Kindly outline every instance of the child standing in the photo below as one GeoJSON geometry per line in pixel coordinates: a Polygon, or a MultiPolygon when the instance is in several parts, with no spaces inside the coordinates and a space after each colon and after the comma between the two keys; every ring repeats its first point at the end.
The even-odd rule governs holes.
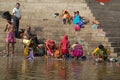
{"type": "Polygon", "coordinates": [[[7,30],[8,32],[6,39],[7,47],[6,46],[7,52],[7,54],[3,57],[5,57],[9,56],[10,52],[9,50],[10,48],[9,44],[10,45],[11,43],[12,47],[12,54],[14,54],[14,45],[16,42],[15,35],[14,30],[15,32],[15,27],[13,23],[11,21],[11,19],[6,21],[8,22],[5,29],[5,33],[7,30]]]}

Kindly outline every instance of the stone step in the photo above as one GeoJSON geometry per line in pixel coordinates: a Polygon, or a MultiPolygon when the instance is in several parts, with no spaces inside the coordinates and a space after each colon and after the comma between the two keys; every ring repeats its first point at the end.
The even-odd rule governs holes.
{"type": "Polygon", "coordinates": [[[120,42],[112,42],[111,45],[113,47],[119,47],[120,46],[120,42]]]}
{"type": "Polygon", "coordinates": [[[120,37],[108,37],[108,41],[111,42],[120,42],[120,37]]]}
{"type": "MultiPolygon", "coordinates": [[[[55,26],[57,25],[53,25],[51,28],[50,26],[48,27],[34,27],[33,25],[32,29],[37,32],[39,33],[44,32],[58,32],[56,31],[60,32],[60,30],[68,32],[74,33],[74,32],[79,35],[81,33],[90,33],[91,35],[91,31],[93,35],[104,36],[105,34],[106,33],[102,31],[102,28],[101,30],[97,30],[89,28],[90,27],[82,28],[80,29],[82,30],[75,32],[73,28],[74,27],[68,26],[70,25],[65,25],[65,27],[63,26],[64,27],[60,27],[56,26],[58,27],[52,27],[55,26]]],[[[3,34],[7,34],[3,31],[5,30],[1,28],[0,33],[3,34]]],[[[19,28],[25,29],[25,27],[21,27],[19,28]]]]}
{"type": "Polygon", "coordinates": [[[116,30],[105,30],[105,32],[109,34],[110,33],[118,33],[118,35],[120,30],[118,29],[119,30],[114,31],[116,30]]]}
{"type": "MultiPolygon", "coordinates": [[[[116,25],[116,26],[119,25],[119,21],[114,21],[112,22],[113,21],[109,22],[105,21],[107,22],[103,21],[102,23],[103,27],[104,25],[109,25],[113,27],[116,25]],[[113,25],[110,25],[111,24],[113,25]]],[[[114,20],[114,19],[113,18],[113,20],[114,20]]],[[[108,27],[109,27],[110,26],[108,26],[108,27]]]]}
{"type": "Polygon", "coordinates": [[[106,37],[120,37],[120,33],[119,33],[115,32],[117,33],[106,34],[106,37]]]}
{"type": "Polygon", "coordinates": [[[114,47],[114,52],[120,52],[120,47],[114,47]]]}
{"type": "Polygon", "coordinates": [[[102,23],[102,25],[101,23],[102,27],[106,29],[107,28],[120,28],[118,27],[120,26],[115,23],[111,25],[109,22],[109,24],[107,23],[102,23]]]}
{"type": "Polygon", "coordinates": [[[108,41],[110,42],[112,47],[110,48],[114,54],[115,51],[117,55],[120,51],[119,52],[120,48],[118,47],[120,47],[119,43],[120,41],[119,37],[120,37],[119,33],[120,31],[119,25],[120,19],[118,18],[119,16],[119,11],[120,9],[117,7],[120,7],[119,2],[119,0],[113,0],[108,4],[103,5],[105,6],[101,6],[101,5],[96,3],[95,0],[86,0],[88,4],[88,5],[92,11],[94,15],[96,18],[97,19],[101,22],[103,30],[104,31],[106,32],[106,36],[108,37],[108,41]]]}
{"type": "MultiPolygon", "coordinates": [[[[65,0],[50,0],[52,1],[44,0],[27,0],[23,1],[25,0],[20,1],[16,0],[9,0],[9,2],[15,2],[26,3],[30,3],[28,4],[33,3],[64,3],[62,2],[67,3],[74,3],[72,2],[76,3],[80,2],[78,3],[85,3],[85,0],[73,1],[75,0],[68,1],[70,0],[63,1],[65,0]]],[[[1,0],[1,2],[5,2],[7,1],[1,0]]]]}
{"type": "Polygon", "coordinates": [[[120,30],[120,28],[118,27],[104,27],[103,30],[105,31],[110,30],[114,30],[115,31],[120,30]]]}
{"type": "MultiPolygon", "coordinates": [[[[82,11],[86,10],[90,10],[89,9],[86,4],[81,4],[77,3],[79,4],[75,4],[69,3],[71,4],[63,3],[54,3],[56,4],[50,3],[36,3],[32,4],[34,3],[30,4],[28,3],[27,5],[27,2],[24,6],[24,4],[21,5],[21,9],[24,13],[24,10],[28,9],[26,10],[31,11],[29,10],[33,11],[31,10],[32,8],[34,12],[34,9],[36,11],[36,10],[47,11],[46,9],[48,9],[48,8],[52,10],[47,10],[50,12],[55,12],[55,11],[59,12],[65,9],[67,5],[67,9],[71,12],[75,11],[76,10],[84,10],[82,11]]],[[[14,8],[14,3],[10,4],[9,2],[9,5],[5,5],[8,3],[0,3],[1,7],[0,5],[1,8],[0,9],[1,11],[4,10],[12,11],[12,8],[14,8]]],[[[80,12],[81,14],[83,13],[81,12],[80,12]]],[[[38,12],[40,11],[37,11],[38,12]]]]}

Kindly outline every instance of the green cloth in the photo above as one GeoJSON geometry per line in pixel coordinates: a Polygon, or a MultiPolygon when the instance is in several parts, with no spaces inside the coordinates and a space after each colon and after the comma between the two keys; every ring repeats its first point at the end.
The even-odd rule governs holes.
{"type": "Polygon", "coordinates": [[[97,24],[93,24],[92,27],[94,29],[98,29],[98,25],[97,24]]]}

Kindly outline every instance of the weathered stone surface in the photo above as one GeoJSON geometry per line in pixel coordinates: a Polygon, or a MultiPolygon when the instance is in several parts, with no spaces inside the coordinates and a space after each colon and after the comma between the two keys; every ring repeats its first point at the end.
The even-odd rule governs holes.
{"type": "MultiPolygon", "coordinates": [[[[95,18],[91,12],[91,11],[88,6],[85,2],[85,0],[21,0],[20,3],[21,3],[22,17],[20,24],[20,28],[26,28],[26,25],[30,25],[31,26],[33,30],[35,30],[38,35],[38,38],[43,39],[53,39],[56,43],[60,43],[61,39],[63,38],[64,34],[67,34],[69,37],[69,41],[70,39],[71,44],[76,42],[76,41],[81,43],[84,47],[84,51],[87,53],[91,53],[93,49],[99,45],[99,44],[103,44],[109,48],[111,48],[111,46],[108,41],[108,40],[105,36],[105,32],[101,29],[93,29],[91,28],[92,22],[95,18]],[[67,9],[69,10],[71,15],[73,14],[73,12],[78,10],[80,11],[80,15],[85,17],[91,21],[87,25],[86,24],[84,29],[83,27],[80,31],[76,32],[75,32],[73,28],[74,26],[73,24],[69,24],[63,25],[62,22],[62,18],[59,16],[55,18],[54,16],[53,16],[55,12],[57,12],[61,14],[61,11],[65,9],[67,9]]],[[[18,0],[11,0],[7,1],[1,0],[0,5],[0,9],[1,13],[3,11],[9,10],[11,12],[14,6],[17,1],[18,0]]],[[[4,44],[0,46],[1,49],[5,49],[5,41],[6,33],[2,32],[6,23],[7,22],[0,17],[0,43],[4,43],[4,44]]],[[[21,41],[22,40],[17,40],[16,49],[16,51],[20,51],[23,52],[23,45],[21,41]],[[17,48],[20,47],[22,48],[17,48]]],[[[105,17],[104,15],[101,15],[101,17],[105,17]]],[[[107,17],[111,16],[110,15],[105,16],[107,17]]],[[[111,17],[109,18],[106,19],[112,19],[111,17]]],[[[95,6],[94,8],[96,8],[95,6]]],[[[107,13],[106,11],[105,13],[107,13]]],[[[114,50],[113,51],[114,53],[114,50]]]]}
{"type": "Polygon", "coordinates": [[[115,54],[119,54],[120,52],[120,44],[119,46],[120,40],[120,24],[119,26],[120,22],[120,17],[119,19],[120,15],[120,10],[119,6],[120,8],[119,2],[120,4],[120,0],[111,0],[110,3],[107,3],[103,6],[96,2],[94,1],[96,0],[87,0],[85,1],[89,4],[88,5],[92,11],[94,16],[101,22],[103,30],[104,31],[106,32],[106,37],[108,37],[108,41],[111,42],[111,46],[115,49],[113,51],[117,53],[115,54]]]}

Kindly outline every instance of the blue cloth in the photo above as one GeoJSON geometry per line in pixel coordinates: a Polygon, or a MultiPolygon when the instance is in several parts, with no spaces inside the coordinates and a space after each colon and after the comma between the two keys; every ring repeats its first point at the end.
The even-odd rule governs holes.
{"type": "Polygon", "coordinates": [[[81,16],[77,14],[73,20],[73,23],[76,24],[83,25],[83,20],[79,17],[81,16]]]}

